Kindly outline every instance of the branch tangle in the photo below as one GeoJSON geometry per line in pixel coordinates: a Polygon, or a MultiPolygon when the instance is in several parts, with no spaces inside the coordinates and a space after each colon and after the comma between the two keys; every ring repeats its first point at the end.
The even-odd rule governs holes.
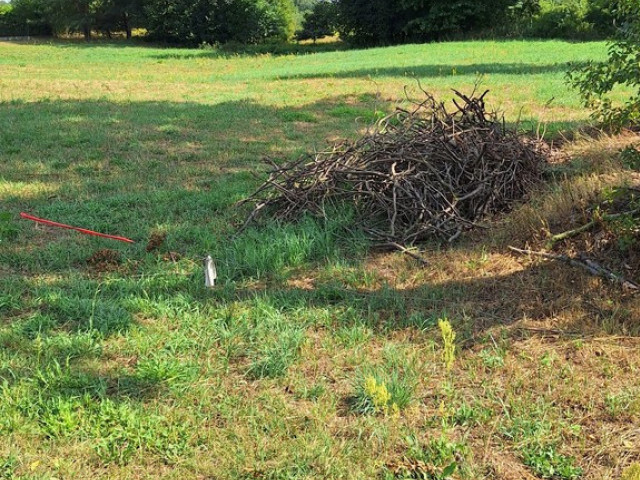
{"type": "Polygon", "coordinates": [[[268,159],[271,168],[268,179],[246,202],[253,202],[255,207],[248,220],[267,211],[277,219],[294,220],[304,213],[325,216],[326,206],[347,203],[356,208],[358,225],[376,242],[409,245],[432,237],[453,241],[487,215],[509,209],[513,202],[522,198],[539,177],[542,164],[545,160],[545,149],[542,143],[528,139],[505,127],[495,114],[485,110],[484,94],[467,96],[455,91],[454,110],[450,112],[430,94],[412,110],[399,109],[381,120],[367,133],[355,142],[342,141],[326,151],[304,156],[293,162],[281,166],[268,159]]]}

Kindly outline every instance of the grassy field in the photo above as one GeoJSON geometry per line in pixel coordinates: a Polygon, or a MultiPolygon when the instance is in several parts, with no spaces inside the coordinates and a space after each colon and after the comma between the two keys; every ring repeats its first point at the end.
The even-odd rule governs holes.
{"type": "Polygon", "coordinates": [[[635,136],[576,142],[564,148],[569,161],[550,167],[548,185],[488,233],[471,235],[453,248],[427,247],[430,266],[423,268],[405,255],[372,253],[363,239],[345,228],[352,221],[345,213],[323,223],[307,220],[295,225],[264,225],[233,236],[248,212],[233,205],[260,184],[263,156],[286,160],[339,138],[354,138],[372,121],[409,95],[419,98],[416,76],[425,88],[448,99],[452,87],[470,92],[476,80],[491,91],[488,102],[514,123],[520,117],[527,126],[543,121],[550,133],[584,124],[588,115],[563,81],[567,65],[605,57],[604,43],[516,42],[455,43],[298,54],[233,54],[210,50],[165,49],[123,44],[41,43],[0,43],[0,292],[0,477],[32,479],[111,478],[249,479],[358,478],[444,478],[479,479],[576,478],[612,480],[640,457],[639,300],[567,266],[511,256],[505,245],[538,241],[546,230],[560,231],[580,221],[579,213],[606,186],[635,180],[632,172],[621,168],[617,151],[635,136]],[[19,211],[136,240],[130,245],[40,226],[17,218],[19,211]],[[204,288],[201,260],[208,253],[215,258],[220,279],[214,290],[204,288]],[[448,318],[456,335],[453,343],[444,341],[437,320],[448,318]],[[457,347],[449,369],[442,355],[447,345],[457,347]]]}

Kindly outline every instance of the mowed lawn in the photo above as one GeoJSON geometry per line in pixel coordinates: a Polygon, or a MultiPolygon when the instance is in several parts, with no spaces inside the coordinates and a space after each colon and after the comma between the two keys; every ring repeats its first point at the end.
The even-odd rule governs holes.
{"type": "Polygon", "coordinates": [[[0,304],[0,478],[220,479],[421,478],[499,479],[555,478],[618,479],[623,469],[640,458],[640,364],[637,338],[638,304],[612,287],[562,266],[532,262],[508,254],[505,243],[525,244],[530,226],[555,214],[544,209],[610,183],[618,141],[575,146],[576,163],[554,170],[555,183],[540,193],[540,206],[514,212],[513,221],[451,247],[427,246],[431,266],[424,268],[400,253],[382,254],[370,250],[345,212],[323,223],[308,219],[294,225],[265,224],[236,235],[249,210],[235,205],[264,180],[263,157],[286,160],[341,138],[355,138],[368,125],[409,97],[420,101],[420,87],[448,100],[452,90],[489,89],[488,105],[505,113],[506,121],[553,132],[580,127],[589,116],[564,81],[569,64],[605,58],[606,44],[551,41],[486,41],[316,52],[291,55],[227,53],[203,49],[167,49],[116,43],[0,43],[0,304]],[[132,245],[38,225],[17,217],[22,212],[136,240],[132,245]],[[456,351],[452,369],[445,367],[439,320],[446,317],[454,328],[456,351]],[[209,253],[215,259],[219,277],[215,289],[205,289],[201,259],[209,253]]]}

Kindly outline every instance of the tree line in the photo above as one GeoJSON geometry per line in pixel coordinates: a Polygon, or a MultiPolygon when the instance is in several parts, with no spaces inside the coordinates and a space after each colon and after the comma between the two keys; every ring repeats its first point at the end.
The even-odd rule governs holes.
{"type": "Polygon", "coordinates": [[[288,41],[294,39],[316,39],[322,36],[338,33],[342,39],[358,45],[382,45],[412,42],[421,42],[473,36],[511,37],[518,36],[574,38],[603,38],[614,32],[613,12],[620,0],[443,0],[14,0],[9,5],[0,1],[0,35],[55,35],[80,32],[89,40],[94,31],[110,37],[114,32],[122,32],[129,39],[138,28],[148,39],[181,44],[258,43],[269,41],[288,41]]]}
{"type": "Polygon", "coordinates": [[[398,0],[336,0],[338,22],[336,28],[344,38],[359,44],[367,45],[438,41],[460,38],[496,37],[501,38],[526,37],[583,39],[608,37],[615,31],[613,13],[618,0],[398,0]]]}
{"type": "MultiPolygon", "coordinates": [[[[235,41],[243,43],[258,43],[268,39],[291,40],[302,14],[293,0],[13,0],[10,4],[0,7],[0,35],[52,35],[81,34],[89,41],[95,32],[110,37],[116,33],[122,33],[130,39],[136,29],[143,31],[146,39],[190,45],[207,43],[211,44],[235,41]]],[[[300,1],[301,8],[305,8],[305,2],[300,1]]]]}

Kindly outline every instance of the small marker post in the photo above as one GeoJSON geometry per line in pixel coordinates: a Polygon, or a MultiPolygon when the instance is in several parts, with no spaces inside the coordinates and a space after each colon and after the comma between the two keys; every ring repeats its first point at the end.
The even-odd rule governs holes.
{"type": "Polygon", "coordinates": [[[207,255],[203,260],[204,271],[205,277],[205,286],[208,288],[213,288],[215,285],[215,281],[217,278],[217,273],[215,265],[211,256],[207,255]]]}

